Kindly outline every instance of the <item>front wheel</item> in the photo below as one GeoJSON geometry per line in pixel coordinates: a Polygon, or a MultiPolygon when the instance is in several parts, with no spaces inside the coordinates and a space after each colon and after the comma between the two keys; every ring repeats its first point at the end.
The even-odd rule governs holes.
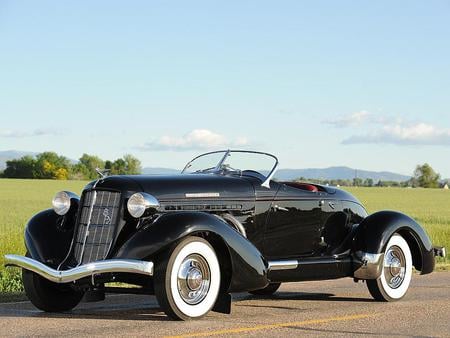
{"type": "Polygon", "coordinates": [[[159,304],[163,310],[169,317],[179,320],[187,320],[201,317],[207,314],[211,310],[215,303],[219,293],[221,276],[219,262],[213,247],[205,240],[199,237],[193,236],[180,241],[171,251],[165,253],[156,264],[154,279],[155,294],[159,304]]]}
{"type": "Polygon", "coordinates": [[[79,304],[83,296],[83,292],[72,289],[69,285],[53,283],[33,272],[24,269],[22,273],[22,279],[26,295],[33,305],[39,309],[46,312],[61,312],[70,310],[79,304]]]}
{"type": "Polygon", "coordinates": [[[394,234],[387,243],[384,254],[384,258],[381,276],[377,279],[373,280],[367,280],[367,285],[370,293],[374,299],[381,301],[395,301],[401,299],[407,292],[412,276],[412,258],[410,249],[407,243],[401,235],[394,234]]]}

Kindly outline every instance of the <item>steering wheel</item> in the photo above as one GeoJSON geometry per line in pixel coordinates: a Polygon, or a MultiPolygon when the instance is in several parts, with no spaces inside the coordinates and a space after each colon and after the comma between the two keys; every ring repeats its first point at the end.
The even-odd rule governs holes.
{"type": "Polygon", "coordinates": [[[228,171],[232,171],[241,173],[241,170],[240,169],[236,169],[232,167],[228,164],[222,164],[221,166],[221,170],[228,171]]]}

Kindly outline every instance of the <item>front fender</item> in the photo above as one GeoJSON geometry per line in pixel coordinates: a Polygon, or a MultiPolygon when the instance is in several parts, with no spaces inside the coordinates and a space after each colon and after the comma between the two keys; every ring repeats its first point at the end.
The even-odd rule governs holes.
{"type": "Polygon", "coordinates": [[[74,217],[70,212],[65,216],[58,216],[51,208],[40,212],[31,218],[26,227],[25,232],[25,245],[27,250],[32,258],[48,265],[55,268],[65,257],[69,250],[73,236],[74,222],[74,217]]]}
{"type": "Polygon", "coordinates": [[[162,215],[153,223],[140,229],[119,248],[114,256],[119,259],[135,259],[142,260],[151,257],[168,248],[177,241],[187,236],[206,232],[216,234],[224,243],[228,252],[217,252],[218,256],[229,255],[232,269],[231,278],[227,291],[232,292],[259,289],[268,285],[267,274],[267,264],[259,250],[250,242],[221,219],[213,215],[200,212],[181,212],[162,215]]]}
{"type": "Polygon", "coordinates": [[[432,272],[435,266],[434,253],[431,241],[423,228],[412,218],[402,213],[393,211],[381,211],[371,215],[364,219],[358,227],[353,243],[353,252],[357,253],[361,252],[367,257],[374,257],[383,253],[386,245],[390,238],[394,233],[398,233],[404,237],[410,247],[413,259],[413,264],[417,270],[421,270],[421,274],[426,274],[432,272]]]}

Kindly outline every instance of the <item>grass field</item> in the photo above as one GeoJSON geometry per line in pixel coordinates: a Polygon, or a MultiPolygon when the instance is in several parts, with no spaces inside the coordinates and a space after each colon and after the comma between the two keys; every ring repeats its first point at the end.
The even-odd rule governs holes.
{"type": "MultiPolygon", "coordinates": [[[[402,212],[410,216],[423,226],[428,234],[431,238],[433,244],[439,246],[444,246],[450,250],[450,190],[438,189],[425,189],[419,188],[415,189],[409,188],[371,188],[354,187],[346,189],[357,197],[366,208],[369,214],[381,210],[394,210],[402,212]]],[[[437,259],[440,269],[446,268],[450,268],[450,256],[447,252],[447,257],[437,259]]]]}
{"type": "Polygon", "coordinates": [[[25,249],[24,244],[24,227],[29,219],[37,212],[51,207],[51,200],[56,192],[63,190],[67,190],[80,193],[84,186],[88,182],[78,181],[34,180],[22,180],[0,179],[0,293],[11,293],[20,292],[22,288],[19,276],[19,269],[4,268],[4,254],[9,253],[24,254],[25,249]]]}
{"type": "MultiPolygon", "coordinates": [[[[20,180],[0,179],[0,293],[7,293],[20,292],[21,286],[18,269],[4,269],[3,254],[10,253],[24,254],[23,233],[25,224],[32,215],[41,210],[51,207],[51,199],[57,191],[67,190],[79,193],[87,182],[77,181],[31,180],[20,180]]],[[[369,213],[384,209],[389,209],[401,211],[411,216],[423,225],[432,239],[434,244],[450,247],[450,191],[427,189],[379,188],[348,188],[347,190],[356,195],[366,207],[369,213]]],[[[448,266],[450,262],[448,254],[445,259],[439,259],[440,268],[448,266]]]]}

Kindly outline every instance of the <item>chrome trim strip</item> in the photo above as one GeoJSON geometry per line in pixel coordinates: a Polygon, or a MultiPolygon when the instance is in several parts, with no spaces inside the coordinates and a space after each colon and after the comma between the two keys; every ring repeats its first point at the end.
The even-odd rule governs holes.
{"type": "Polygon", "coordinates": [[[354,255],[356,262],[362,264],[359,268],[354,271],[354,277],[358,279],[377,279],[381,274],[381,270],[383,266],[384,258],[384,253],[374,254],[361,251],[357,251],[354,255]]]}
{"type": "Polygon", "coordinates": [[[277,260],[275,261],[268,261],[268,271],[287,270],[292,269],[296,269],[298,266],[298,261],[296,260],[277,260]]]}
{"type": "Polygon", "coordinates": [[[185,193],[185,197],[188,198],[207,198],[220,197],[220,193],[218,192],[207,192],[203,193],[185,193]]]}
{"type": "Polygon", "coordinates": [[[83,265],[67,270],[59,271],[49,267],[43,263],[27,257],[16,255],[5,255],[5,266],[16,266],[36,273],[50,281],[57,283],[66,283],[75,281],[83,278],[92,276],[96,274],[117,272],[121,272],[141,274],[151,276],[153,275],[154,263],[146,261],[123,259],[114,259],[94,262],[83,265]]]}

